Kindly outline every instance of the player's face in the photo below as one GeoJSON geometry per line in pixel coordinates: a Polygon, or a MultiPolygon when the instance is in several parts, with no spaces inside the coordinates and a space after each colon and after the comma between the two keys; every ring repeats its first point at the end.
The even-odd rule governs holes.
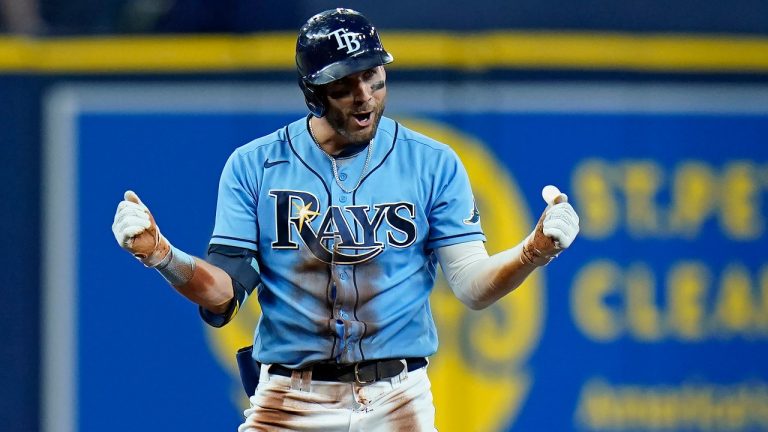
{"type": "Polygon", "coordinates": [[[327,84],[325,91],[328,98],[328,108],[326,119],[333,129],[350,143],[358,143],[370,141],[374,136],[385,107],[386,93],[386,74],[382,66],[377,67],[347,76],[339,80],[327,84]]]}

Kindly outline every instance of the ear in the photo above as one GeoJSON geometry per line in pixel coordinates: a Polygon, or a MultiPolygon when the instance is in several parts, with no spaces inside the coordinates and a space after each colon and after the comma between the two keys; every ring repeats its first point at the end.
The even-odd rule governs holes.
{"type": "Polygon", "coordinates": [[[327,107],[322,92],[318,87],[308,84],[299,76],[299,85],[304,95],[306,104],[312,114],[317,117],[324,117],[327,107]]]}

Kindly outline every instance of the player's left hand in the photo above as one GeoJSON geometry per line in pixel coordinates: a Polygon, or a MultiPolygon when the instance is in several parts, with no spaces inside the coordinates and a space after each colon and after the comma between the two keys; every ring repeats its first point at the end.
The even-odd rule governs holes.
{"type": "Polygon", "coordinates": [[[542,190],[542,196],[548,205],[542,214],[535,229],[526,240],[523,247],[522,259],[538,266],[546,265],[572,244],[579,231],[579,218],[572,206],[568,202],[567,194],[561,193],[556,187],[549,185],[542,190]]]}

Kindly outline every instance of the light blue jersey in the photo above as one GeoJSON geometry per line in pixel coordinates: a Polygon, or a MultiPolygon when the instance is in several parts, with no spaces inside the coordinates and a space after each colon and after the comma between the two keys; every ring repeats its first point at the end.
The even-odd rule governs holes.
{"type": "Polygon", "coordinates": [[[259,362],[298,368],[317,361],[358,362],[364,360],[429,356],[436,352],[438,341],[428,298],[434,285],[437,261],[434,250],[442,246],[484,239],[466,170],[451,148],[383,117],[372,144],[367,170],[360,179],[368,154],[368,147],[353,156],[337,158],[338,179],[334,175],[330,158],[316,145],[308,131],[308,118],[299,119],[286,127],[237,149],[229,158],[221,175],[215,227],[211,243],[257,250],[262,283],[258,288],[258,300],[263,313],[255,332],[254,355],[259,362]]]}

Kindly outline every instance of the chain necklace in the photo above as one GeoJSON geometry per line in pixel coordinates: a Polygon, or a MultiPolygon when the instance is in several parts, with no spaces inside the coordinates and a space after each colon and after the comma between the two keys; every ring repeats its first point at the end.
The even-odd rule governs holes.
{"type": "Polygon", "coordinates": [[[369,141],[367,154],[362,171],[355,186],[350,190],[345,187],[339,177],[336,159],[325,151],[320,145],[316,138],[312,128],[311,121],[308,121],[308,127],[310,135],[314,143],[329,160],[331,162],[334,178],[338,186],[346,193],[352,193],[357,190],[361,183],[367,172],[372,155],[373,141],[369,141]]]}

